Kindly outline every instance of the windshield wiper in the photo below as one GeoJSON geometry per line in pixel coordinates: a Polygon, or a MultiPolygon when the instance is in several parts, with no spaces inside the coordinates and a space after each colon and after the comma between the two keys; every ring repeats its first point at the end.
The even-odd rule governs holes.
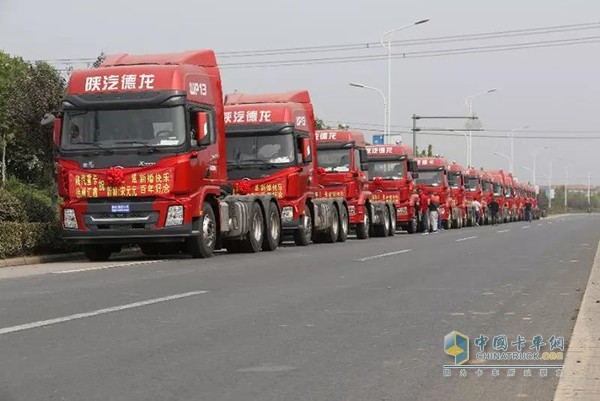
{"type": "Polygon", "coordinates": [[[113,152],[113,150],[109,148],[105,147],[94,142],[80,142],[82,143],[77,143],[77,145],[90,145],[95,147],[110,154],[114,153],[113,152]]]}
{"type": "Polygon", "coordinates": [[[159,148],[156,146],[150,145],[142,141],[130,140],[132,141],[117,141],[113,143],[117,144],[121,144],[128,145],[126,144],[135,145],[141,145],[147,149],[149,149],[151,152],[158,151],[159,148]]]}
{"type": "Polygon", "coordinates": [[[238,162],[234,161],[227,161],[227,165],[228,169],[230,167],[238,169],[242,169],[241,168],[238,162]]]}
{"type": "Polygon", "coordinates": [[[265,167],[270,168],[276,168],[276,166],[274,163],[260,159],[248,159],[242,161],[242,164],[251,163],[260,163],[264,165],[265,167]]]}

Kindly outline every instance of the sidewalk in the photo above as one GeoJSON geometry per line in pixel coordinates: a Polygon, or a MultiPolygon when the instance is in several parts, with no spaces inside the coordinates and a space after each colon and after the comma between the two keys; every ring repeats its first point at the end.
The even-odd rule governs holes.
{"type": "Polygon", "coordinates": [[[554,401],[563,401],[572,400],[581,401],[585,400],[594,401],[600,400],[600,243],[599,243],[593,266],[571,339],[567,352],[562,376],[556,389],[554,401]]]}
{"type": "MultiPolygon", "coordinates": [[[[0,268],[14,267],[47,263],[70,261],[75,261],[79,260],[83,261],[87,260],[83,252],[75,252],[71,253],[49,255],[27,256],[5,259],[0,259],[0,268]]],[[[135,247],[133,248],[126,248],[112,256],[127,256],[135,254],[141,254],[140,249],[135,247]]]]}

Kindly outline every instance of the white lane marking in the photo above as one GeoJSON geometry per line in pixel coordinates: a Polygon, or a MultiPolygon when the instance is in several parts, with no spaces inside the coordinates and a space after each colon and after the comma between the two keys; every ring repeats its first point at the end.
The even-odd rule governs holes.
{"type": "Polygon", "coordinates": [[[469,236],[471,237],[459,238],[461,239],[456,239],[455,242],[460,242],[472,239],[478,238],[478,236],[469,236]]]}
{"type": "Polygon", "coordinates": [[[531,227],[532,226],[527,225],[529,226],[524,226],[520,228],[522,229],[527,229],[531,227]]]}
{"type": "Polygon", "coordinates": [[[508,229],[504,229],[506,230],[500,230],[496,232],[498,233],[503,233],[511,231],[508,229]]]}
{"type": "Polygon", "coordinates": [[[538,227],[543,225],[543,223],[538,223],[538,227]]]}
{"type": "Polygon", "coordinates": [[[376,255],[367,257],[360,259],[358,259],[358,261],[363,262],[370,260],[382,258],[384,257],[396,255],[405,253],[410,252],[413,250],[411,249],[406,249],[404,250],[403,250],[392,252],[376,255]]]}
{"type": "Polygon", "coordinates": [[[209,291],[193,291],[190,292],[163,297],[113,307],[101,309],[89,312],[82,313],[46,320],[29,323],[0,329],[0,335],[22,331],[57,324],[79,319],[87,318],[109,313],[140,307],[165,302],[199,295],[207,293],[209,291]]]}
{"type": "Polygon", "coordinates": [[[51,272],[53,274],[59,274],[76,273],[80,272],[100,270],[116,268],[123,267],[132,267],[136,266],[156,263],[169,261],[171,260],[164,259],[160,260],[140,261],[127,263],[115,264],[85,268],[66,270],[51,272]]]}
{"type": "Polygon", "coordinates": [[[464,316],[465,314],[466,313],[458,312],[454,312],[449,314],[452,316],[464,316]]]}

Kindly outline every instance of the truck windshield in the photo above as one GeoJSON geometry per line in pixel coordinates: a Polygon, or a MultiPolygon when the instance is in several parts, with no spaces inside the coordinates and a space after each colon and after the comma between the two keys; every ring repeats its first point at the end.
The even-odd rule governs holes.
{"type": "Polygon", "coordinates": [[[460,184],[460,173],[449,173],[448,176],[448,185],[452,188],[459,188],[460,184]]]}
{"type": "Polygon", "coordinates": [[[440,170],[436,171],[425,171],[421,170],[418,172],[419,176],[417,179],[417,184],[422,184],[426,186],[438,186],[442,185],[443,171],[440,170]]]}
{"type": "Polygon", "coordinates": [[[466,176],[465,179],[465,189],[472,192],[477,190],[478,186],[478,178],[474,176],[466,176]]]}
{"type": "Polygon", "coordinates": [[[373,178],[380,177],[386,179],[400,179],[404,178],[405,174],[405,161],[369,161],[369,177],[373,178]]]}
{"type": "Polygon", "coordinates": [[[294,163],[296,159],[293,134],[260,134],[250,132],[246,134],[227,137],[227,161],[239,166],[244,164],[251,165],[255,163],[284,164],[294,163]]]}
{"type": "Polygon", "coordinates": [[[503,195],[502,194],[502,186],[500,184],[496,183],[494,184],[493,185],[493,189],[494,195],[499,196],[503,195]]]}
{"type": "Polygon", "coordinates": [[[318,149],[318,166],[324,168],[327,172],[345,172],[350,171],[350,162],[351,150],[347,149],[318,149]]]}
{"type": "Polygon", "coordinates": [[[513,196],[512,187],[506,187],[506,191],[505,196],[507,197],[511,197],[513,196]]]}
{"type": "Polygon", "coordinates": [[[184,143],[186,135],[184,106],[166,108],[105,110],[87,111],[81,110],[65,111],[61,139],[61,148],[71,150],[84,149],[92,147],[114,148],[125,147],[142,147],[146,146],[159,147],[177,146],[184,143]]]}

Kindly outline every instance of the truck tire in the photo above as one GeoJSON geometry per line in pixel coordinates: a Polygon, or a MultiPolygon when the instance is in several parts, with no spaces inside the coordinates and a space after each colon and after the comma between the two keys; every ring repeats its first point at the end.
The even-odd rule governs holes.
{"type": "Polygon", "coordinates": [[[217,230],[215,215],[212,207],[209,202],[204,202],[202,208],[202,216],[198,220],[198,224],[199,232],[197,236],[187,238],[186,243],[187,252],[194,258],[208,258],[212,256],[216,244],[217,230]]]}
{"type": "Polygon", "coordinates": [[[247,238],[242,241],[242,248],[243,252],[252,253],[256,253],[261,251],[265,233],[265,219],[261,208],[257,202],[253,202],[250,214],[250,229],[247,235],[247,238]]]}
{"type": "Polygon", "coordinates": [[[106,261],[110,258],[111,252],[112,254],[110,247],[103,245],[84,245],[84,253],[86,257],[89,261],[106,261]]]}
{"type": "Polygon", "coordinates": [[[341,204],[341,209],[339,212],[339,222],[340,220],[339,229],[339,234],[336,242],[346,242],[349,230],[349,214],[346,206],[341,204]]]}
{"type": "Polygon", "coordinates": [[[387,237],[389,234],[390,223],[389,212],[388,208],[384,204],[383,211],[383,223],[374,227],[373,229],[375,236],[380,237],[387,237]]]}
{"type": "Polygon", "coordinates": [[[371,218],[369,205],[365,206],[365,213],[364,215],[363,222],[357,224],[356,227],[356,234],[357,238],[362,240],[364,239],[368,239],[369,237],[371,226],[371,218]]]}
{"type": "Polygon", "coordinates": [[[339,236],[340,226],[338,209],[334,205],[333,210],[333,214],[331,222],[331,226],[323,232],[317,234],[317,242],[322,243],[335,243],[339,236]]]}
{"type": "Polygon", "coordinates": [[[395,236],[396,232],[397,220],[395,207],[391,206],[388,210],[389,210],[389,214],[390,220],[388,235],[391,236],[395,236]]]}
{"type": "Polygon", "coordinates": [[[305,205],[303,220],[303,228],[300,228],[294,231],[294,241],[297,246],[305,246],[309,245],[312,238],[312,214],[308,205],[305,205]]]}
{"type": "Polygon", "coordinates": [[[408,224],[406,227],[406,231],[410,234],[413,234],[417,232],[418,224],[416,219],[414,217],[408,224]]]}
{"type": "Polygon", "coordinates": [[[265,251],[271,251],[276,250],[278,246],[280,241],[281,233],[281,218],[278,207],[275,202],[270,202],[268,208],[266,218],[266,229],[263,241],[262,248],[265,251]]]}

